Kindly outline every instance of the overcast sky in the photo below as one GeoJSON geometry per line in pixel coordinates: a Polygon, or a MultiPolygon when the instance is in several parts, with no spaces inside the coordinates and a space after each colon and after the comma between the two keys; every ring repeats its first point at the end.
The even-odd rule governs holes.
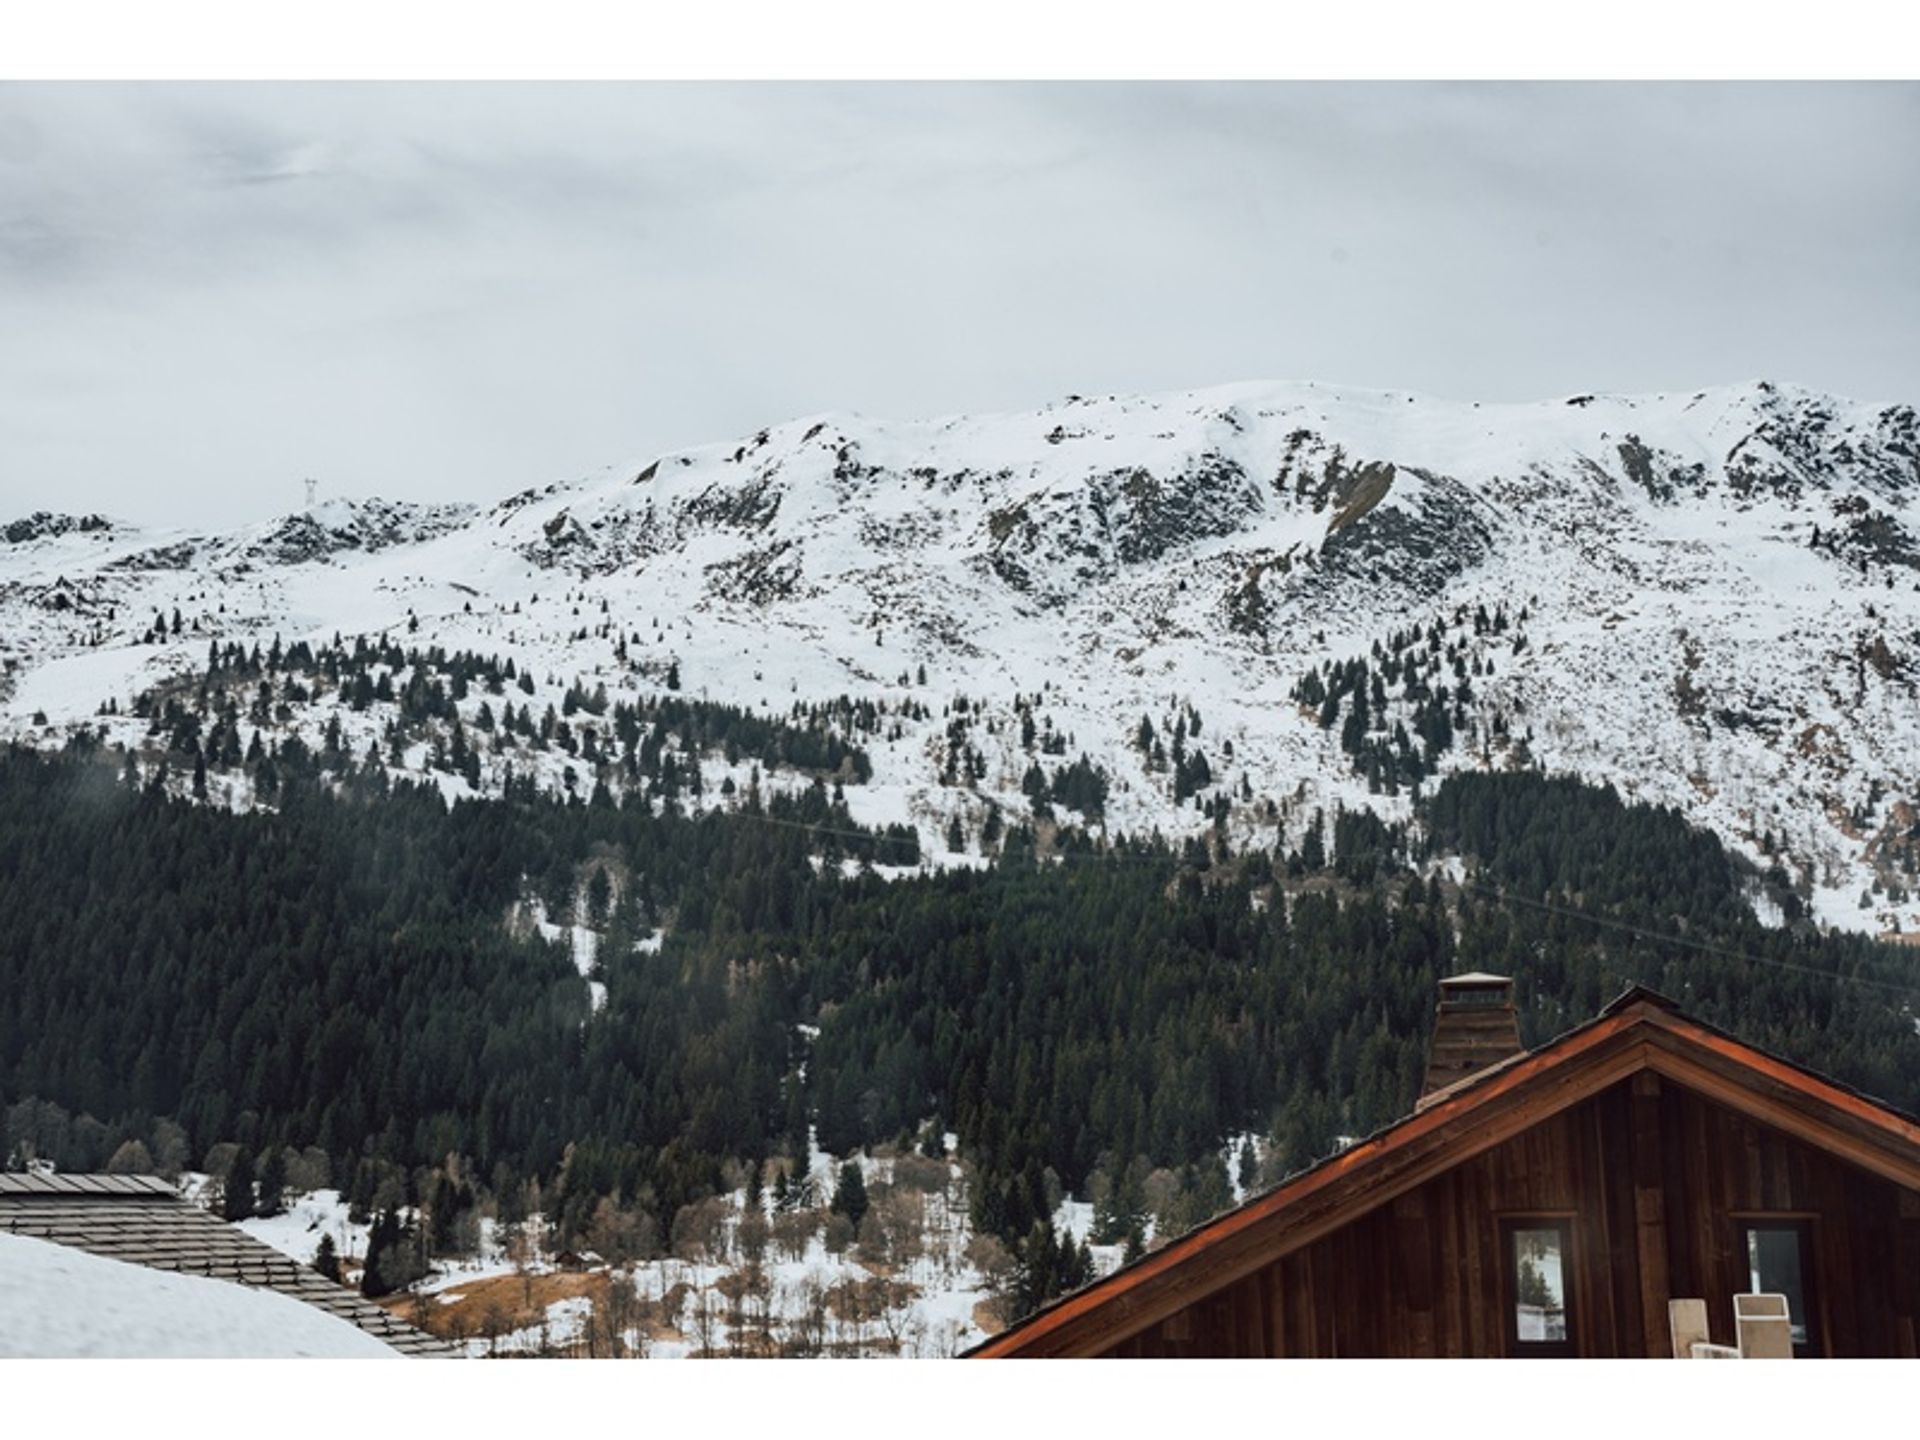
{"type": "Polygon", "coordinates": [[[1920,401],[1920,85],[1288,85],[0,86],[0,520],[37,508],[99,509],[145,523],[231,523],[299,509],[304,476],[330,494],[482,500],[828,408],[901,418],[1034,406],[1063,395],[1305,378],[1474,399],[1530,399],[1590,390],[1653,391],[1769,376],[1873,400],[1920,401]]]}

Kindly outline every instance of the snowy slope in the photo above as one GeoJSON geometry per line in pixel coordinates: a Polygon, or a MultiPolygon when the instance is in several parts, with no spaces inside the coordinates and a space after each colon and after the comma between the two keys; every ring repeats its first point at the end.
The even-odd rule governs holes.
{"type": "Polygon", "coordinates": [[[370,1226],[349,1221],[347,1201],[336,1190],[324,1189],[291,1198],[285,1211],[275,1216],[250,1218],[235,1222],[236,1228],[304,1265],[313,1266],[323,1237],[332,1239],[335,1254],[343,1259],[365,1257],[370,1226]]]}
{"type": "Polygon", "coordinates": [[[397,1358],[388,1346],[349,1323],[289,1297],[210,1278],[169,1273],[95,1256],[74,1248],[0,1232],[0,1357],[172,1357],[397,1358]]]}
{"type": "MultiPolygon", "coordinates": [[[[991,1294],[988,1282],[968,1258],[971,1239],[965,1170],[949,1162],[946,1185],[916,1197],[918,1244],[905,1264],[875,1265],[848,1251],[829,1251],[822,1232],[841,1159],[813,1148],[809,1156],[812,1205],[788,1217],[806,1238],[798,1252],[770,1244],[757,1270],[764,1307],[749,1327],[736,1325],[730,1294],[753,1271],[740,1245],[741,1224],[751,1205],[743,1185],[714,1201],[724,1213],[715,1254],[703,1262],[662,1257],[610,1268],[614,1283],[628,1287],[634,1300],[647,1302],[661,1332],[645,1340],[637,1329],[626,1334],[628,1350],[652,1358],[682,1358],[702,1348],[733,1354],[773,1332],[791,1344],[817,1321],[817,1345],[836,1354],[950,1356],[985,1338],[975,1311],[991,1294]],[[886,1301],[861,1318],[840,1313],[834,1297],[859,1288],[886,1301]]],[[[487,1337],[477,1331],[483,1284],[520,1274],[493,1220],[482,1222],[480,1250],[462,1258],[437,1258],[419,1288],[440,1307],[467,1305],[468,1353],[475,1357],[514,1354],[577,1354],[594,1300],[579,1294],[551,1301],[541,1322],[487,1337]]],[[[292,1198],[286,1214],[238,1222],[248,1234],[301,1263],[311,1263],[322,1234],[333,1237],[337,1254],[353,1266],[365,1255],[367,1227],[349,1221],[347,1202],[329,1188],[292,1198]]],[[[527,1273],[552,1277],[559,1267],[540,1246],[545,1225],[538,1215],[524,1228],[527,1273]]],[[[895,1181],[897,1156],[853,1156],[877,1196],[895,1181]]],[[[1091,1207],[1068,1201],[1062,1211],[1078,1217],[1076,1235],[1084,1235],[1091,1207]]],[[[761,1196],[758,1213],[771,1224],[780,1216],[769,1195],[761,1196]]],[[[1108,1269],[1119,1262],[1120,1247],[1100,1247],[1099,1261],[1108,1269]]]]}
{"type": "MultiPolygon", "coordinates": [[[[148,726],[125,713],[142,690],[204,664],[208,644],[366,636],[509,657],[538,680],[531,704],[556,704],[574,681],[624,697],[660,694],[673,667],[685,692],[781,717],[795,704],[846,696],[894,708],[866,746],[875,772],[846,796],[862,823],[913,822],[931,863],[959,863],[944,839],[957,817],[972,852],[989,811],[1024,818],[1023,776],[1042,752],[1048,771],[1084,753],[1110,776],[1106,829],[1194,834],[1210,822],[1198,805],[1229,793],[1235,838],[1267,841],[1337,803],[1405,813],[1406,795],[1369,795],[1332,734],[1291,698],[1308,667],[1364,654],[1399,630],[1440,625],[1474,668],[1475,710],[1446,765],[1531,761],[1675,806],[1757,860],[1769,844],[1825,922],[1868,930],[1920,926],[1920,906],[1905,886],[1920,790],[1915,658],[1920,645],[1920,440],[1913,408],[1867,405],[1762,382],[1684,394],[1481,405],[1305,384],[1248,384],[1150,397],[1072,399],[1032,412],[903,424],[825,415],[477,508],[342,501],[223,535],[144,532],[95,517],[31,517],[0,530],[0,730],[47,745],[88,724],[118,744],[152,746],[148,726]],[[1132,742],[1143,716],[1164,730],[1190,709],[1200,716],[1213,785],[1181,800],[1132,742]],[[1482,605],[1527,614],[1523,630],[1480,635],[1460,618],[1482,605]],[[1020,739],[1022,707],[1039,726],[1038,743],[1020,739]]],[[[382,718],[318,692],[274,726],[314,742],[336,714],[354,755],[380,738],[382,718]]],[[[514,757],[551,786],[564,783],[561,759],[514,757]]],[[[251,804],[245,783],[218,779],[213,799],[251,804]]],[[[493,788],[506,766],[490,757],[480,787],[493,788]]],[[[750,765],[724,772],[744,790],[750,765]]]]}

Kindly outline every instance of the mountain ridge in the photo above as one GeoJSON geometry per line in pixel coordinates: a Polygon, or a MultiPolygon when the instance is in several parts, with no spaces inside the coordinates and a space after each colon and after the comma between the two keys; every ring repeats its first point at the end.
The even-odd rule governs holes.
{"type": "MultiPolygon", "coordinates": [[[[1614,783],[1630,796],[1674,805],[1759,863],[1781,863],[1823,923],[1870,929],[1920,927],[1912,886],[1916,667],[1920,634],[1920,426],[1910,405],[1871,405],[1761,380],[1682,393],[1485,404],[1299,382],[1252,382],[1150,396],[1073,397],[1033,410],[895,423],[837,414],[808,416],[626,469],[469,506],[345,500],[216,535],[54,522],[0,549],[0,731],[50,745],[85,724],[115,743],[152,750],[151,718],[130,715],[144,689],[193,675],[211,645],[358,636],[513,657],[538,680],[529,703],[557,703],[570,686],[659,695],[670,674],[691,693],[772,716],[847,694],[895,714],[848,806],[861,821],[914,824],[931,843],[1032,813],[1032,766],[1079,756],[1112,779],[1100,829],[1224,835],[1232,844],[1295,842],[1316,811],[1364,807],[1403,817],[1408,785],[1449,768],[1530,765],[1614,783]],[[1212,754],[1207,781],[1192,787],[1138,744],[1142,722],[1164,736],[1192,713],[1212,754]],[[1355,702],[1334,672],[1359,662],[1371,701],[1355,702]],[[1406,738],[1444,708],[1448,745],[1406,738]],[[1336,709],[1299,701],[1309,671],[1336,709]]],[[[267,729],[315,740],[337,715],[358,754],[384,733],[320,684],[267,729]]],[[[521,756],[544,783],[562,784],[559,767],[521,756]]],[[[479,774],[489,790],[509,762],[489,755],[479,774]]]]}

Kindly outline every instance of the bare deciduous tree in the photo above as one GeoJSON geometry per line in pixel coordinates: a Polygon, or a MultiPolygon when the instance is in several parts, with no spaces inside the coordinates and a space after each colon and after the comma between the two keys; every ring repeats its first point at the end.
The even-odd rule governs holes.
{"type": "Polygon", "coordinates": [[[137,1138],[123,1142],[115,1151],[106,1166],[107,1173],[145,1175],[154,1173],[154,1162],[147,1146],[137,1138]]]}
{"type": "Polygon", "coordinates": [[[989,1293],[989,1307],[1001,1327],[1010,1323],[1017,1300],[1016,1294],[1019,1275],[1017,1261],[996,1235],[975,1235],[966,1248],[966,1259],[979,1273],[989,1293]]]}
{"type": "Polygon", "coordinates": [[[842,1213],[834,1212],[827,1219],[824,1234],[824,1245],[829,1254],[840,1255],[845,1253],[854,1240],[855,1230],[851,1220],[842,1213]]]}
{"type": "Polygon", "coordinates": [[[602,1197],[596,1204],[585,1235],[586,1245],[614,1266],[623,1266],[650,1255],[656,1247],[656,1224],[651,1214],[637,1207],[624,1206],[611,1197],[602,1197]]]}
{"type": "Polygon", "coordinates": [[[675,1215],[672,1226],[672,1248],[675,1255],[697,1265],[724,1264],[730,1255],[729,1239],[731,1208],[725,1197],[713,1196],[682,1207],[675,1215]]]}
{"type": "Polygon", "coordinates": [[[763,1263],[768,1248],[771,1227],[764,1213],[756,1209],[749,1209],[739,1220],[735,1234],[735,1242],[742,1260],[750,1268],[757,1268],[763,1263]]]}
{"type": "Polygon", "coordinates": [[[512,1326],[508,1315],[497,1299],[490,1299],[480,1317],[480,1332],[487,1343],[489,1357],[495,1352],[500,1338],[511,1330],[512,1326]]]}
{"type": "Polygon", "coordinates": [[[782,1258],[792,1261],[804,1260],[811,1239],[821,1229],[820,1211],[809,1209],[797,1209],[777,1214],[772,1221],[772,1233],[775,1246],[782,1258]]]}
{"type": "Polygon", "coordinates": [[[698,1349],[701,1353],[712,1354],[720,1308],[712,1291],[703,1284],[695,1287],[688,1298],[692,1325],[698,1349]]]}

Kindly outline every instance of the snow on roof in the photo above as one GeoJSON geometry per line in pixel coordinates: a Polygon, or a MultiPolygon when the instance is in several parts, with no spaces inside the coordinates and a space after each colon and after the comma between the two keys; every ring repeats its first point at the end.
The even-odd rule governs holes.
{"type": "Polygon", "coordinates": [[[394,1350],[360,1329],[321,1310],[276,1293],[209,1278],[160,1271],[104,1258],[51,1242],[0,1232],[0,1357],[231,1358],[399,1358],[394,1350]]]}

